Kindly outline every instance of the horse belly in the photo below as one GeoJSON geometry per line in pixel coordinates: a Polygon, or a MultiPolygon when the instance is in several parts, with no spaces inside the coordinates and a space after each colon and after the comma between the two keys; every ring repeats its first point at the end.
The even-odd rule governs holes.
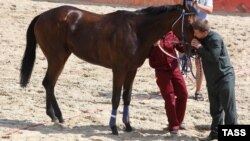
{"type": "Polygon", "coordinates": [[[104,57],[97,54],[99,53],[94,50],[82,49],[80,50],[72,50],[73,54],[77,56],[79,58],[83,60],[92,64],[98,65],[101,66],[108,68],[112,68],[112,65],[111,60],[107,59],[110,57],[106,57],[102,58],[104,57]]]}

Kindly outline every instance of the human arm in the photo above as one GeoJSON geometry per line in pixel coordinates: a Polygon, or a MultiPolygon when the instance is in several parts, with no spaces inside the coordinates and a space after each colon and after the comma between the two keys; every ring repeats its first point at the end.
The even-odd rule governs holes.
{"type": "Polygon", "coordinates": [[[179,43],[175,44],[176,51],[177,50],[182,53],[184,53],[184,45],[183,45],[179,43]]]}
{"type": "Polygon", "coordinates": [[[197,0],[193,0],[195,6],[204,12],[208,14],[211,14],[213,11],[213,0],[207,0],[207,3],[204,5],[200,3],[197,2],[197,0]]]}
{"type": "Polygon", "coordinates": [[[168,37],[165,38],[165,44],[168,44],[169,46],[173,46],[176,50],[182,53],[184,53],[184,47],[180,42],[178,38],[175,34],[171,33],[168,37]]]}
{"type": "Polygon", "coordinates": [[[202,44],[196,39],[193,39],[191,43],[192,46],[197,49],[198,53],[202,58],[203,59],[204,59],[211,62],[217,62],[219,59],[222,47],[221,46],[221,40],[219,39],[212,39],[209,43],[209,48],[204,48],[202,44]]]}

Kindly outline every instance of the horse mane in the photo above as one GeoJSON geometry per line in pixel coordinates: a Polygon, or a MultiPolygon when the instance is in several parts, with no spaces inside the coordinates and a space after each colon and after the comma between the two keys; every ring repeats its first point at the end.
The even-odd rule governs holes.
{"type": "Polygon", "coordinates": [[[179,4],[175,5],[169,5],[157,6],[153,6],[147,7],[143,9],[140,9],[135,11],[119,10],[116,11],[112,13],[107,13],[112,15],[114,14],[117,15],[120,15],[116,17],[123,18],[132,17],[140,15],[144,15],[151,16],[158,15],[166,12],[179,11],[181,13],[183,9],[183,6],[179,4]]]}
{"type": "Polygon", "coordinates": [[[156,15],[166,12],[179,11],[181,12],[183,8],[183,6],[179,4],[177,5],[170,5],[156,6],[158,7],[153,6],[149,7],[139,10],[135,11],[136,14],[141,15],[141,14],[146,15],[156,15]]]}

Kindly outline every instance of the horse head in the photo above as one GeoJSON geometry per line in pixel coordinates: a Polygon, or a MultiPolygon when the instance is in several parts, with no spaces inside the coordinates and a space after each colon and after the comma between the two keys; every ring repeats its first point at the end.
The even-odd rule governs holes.
{"type": "Polygon", "coordinates": [[[196,54],[195,48],[194,50],[191,46],[191,41],[194,37],[194,35],[192,25],[193,21],[194,21],[197,14],[197,11],[192,4],[188,4],[187,5],[186,0],[183,0],[183,8],[182,13],[175,23],[173,24],[172,29],[172,30],[180,40],[180,43],[184,45],[185,47],[185,52],[188,57],[192,56],[196,54]]]}

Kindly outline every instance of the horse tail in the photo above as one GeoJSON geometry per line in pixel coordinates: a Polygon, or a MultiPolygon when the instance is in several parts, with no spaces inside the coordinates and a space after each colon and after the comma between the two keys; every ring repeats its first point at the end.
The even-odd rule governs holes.
{"type": "Polygon", "coordinates": [[[36,47],[37,41],[35,36],[34,29],[35,24],[37,21],[39,17],[39,15],[32,20],[27,30],[26,37],[26,47],[22,61],[20,73],[20,83],[21,87],[26,87],[29,82],[29,78],[30,79],[34,64],[36,55],[36,47]]]}

